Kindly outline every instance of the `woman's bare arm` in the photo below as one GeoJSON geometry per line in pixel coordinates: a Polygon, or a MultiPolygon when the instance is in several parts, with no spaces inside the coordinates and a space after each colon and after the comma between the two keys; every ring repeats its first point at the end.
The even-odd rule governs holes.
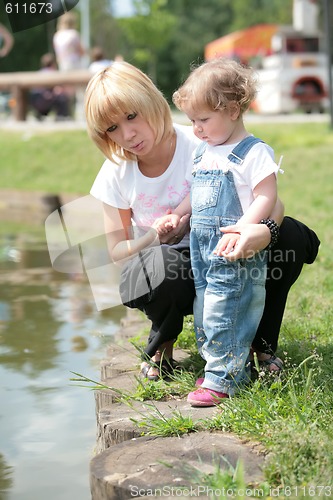
{"type": "Polygon", "coordinates": [[[111,258],[115,263],[122,264],[129,258],[136,254],[145,248],[159,244],[159,239],[156,230],[151,228],[142,236],[138,238],[133,238],[133,230],[130,210],[119,209],[103,203],[104,217],[104,224],[107,241],[108,250],[111,258]]]}

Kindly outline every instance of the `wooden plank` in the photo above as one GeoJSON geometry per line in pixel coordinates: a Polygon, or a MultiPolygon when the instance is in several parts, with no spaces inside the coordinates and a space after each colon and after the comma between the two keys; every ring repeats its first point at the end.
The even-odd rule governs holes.
{"type": "Polygon", "coordinates": [[[26,89],[40,86],[51,87],[58,85],[74,85],[76,86],[81,85],[85,87],[93,75],[90,71],[86,69],[81,70],[67,71],[43,71],[21,72],[14,72],[0,73],[0,90],[10,90],[13,86],[18,86],[26,89]]]}

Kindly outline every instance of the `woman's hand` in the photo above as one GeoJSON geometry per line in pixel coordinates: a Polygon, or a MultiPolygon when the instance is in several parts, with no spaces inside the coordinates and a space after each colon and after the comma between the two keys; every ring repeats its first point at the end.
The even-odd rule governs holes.
{"type": "Polygon", "coordinates": [[[269,228],[264,224],[246,224],[244,225],[233,225],[220,228],[223,233],[239,233],[240,237],[236,246],[235,249],[226,254],[223,254],[226,259],[233,261],[243,258],[249,258],[259,251],[262,250],[268,246],[271,240],[271,234],[269,228]]]}

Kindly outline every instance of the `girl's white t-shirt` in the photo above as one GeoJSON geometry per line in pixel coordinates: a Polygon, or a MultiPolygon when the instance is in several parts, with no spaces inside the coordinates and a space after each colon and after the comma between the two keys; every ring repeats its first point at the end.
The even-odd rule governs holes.
{"type": "Polygon", "coordinates": [[[120,209],[131,209],[133,222],[138,226],[150,227],[155,220],[165,214],[167,210],[176,208],[189,192],[191,184],[192,159],[194,150],[200,142],[193,134],[192,127],[174,124],[174,128],[177,135],[175,154],[167,170],[158,177],[150,178],[143,175],[138,166],[137,161],[126,160],[120,160],[118,165],[106,159],[94,182],[90,192],[92,196],[107,204],[120,209]]]}
{"type": "Polygon", "coordinates": [[[236,188],[243,211],[246,211],[254,200],[253,193],[254,188],[264,179],[273,173],[277,174],[279,168],[274,159],[274,152],[272,148],[265,143],[257,143],[251,148],[245,157],[243,163],[239,164],[229,161],[228,156],[238,143],[226,145],[214,146],[207,145],[201,160],[195,167],[199,169],[207,170],[220,169],[226,172],[230,170],[232,172],[236,188]]]}

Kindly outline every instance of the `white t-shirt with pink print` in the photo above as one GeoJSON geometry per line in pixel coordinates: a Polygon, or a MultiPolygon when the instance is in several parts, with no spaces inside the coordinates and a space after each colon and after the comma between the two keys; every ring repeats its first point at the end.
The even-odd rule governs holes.
{"type": "Polygon", "coordinates": [[[90,192],[92,196],[107,204],[120,209],[131,209],[133,222],[138,226],[150,227],[155,220],[166,213],[167,209],[174,210],[189,192],[191,185],[192,158],[199,141],[193,134],[192,127],[174,124],[174,128],[177,135],[175,154],[168,168],[161,176],[153,178],[147,177],[140,171],[136,161],[120,161],[118,165],[106,160],[102,166],[95,180],[90,192]]]}

